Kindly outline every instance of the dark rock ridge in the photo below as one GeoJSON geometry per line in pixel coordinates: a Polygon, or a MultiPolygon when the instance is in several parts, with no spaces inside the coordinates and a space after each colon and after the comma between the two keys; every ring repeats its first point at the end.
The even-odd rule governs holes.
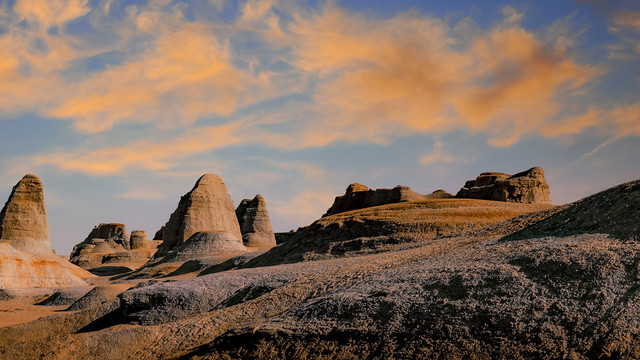
{"type": "Polygon", "coordinates": [[[74,264],[87,269],[94,268],[106,263],[136,263],[140,265],[150,259],[158,246],[159,242],[147,240],[145,231],[137,230],[133,230],[131,237],[127,232],[124,224],[118,223],[101,223],[93,229],[84,241],[75,246],[70,256],[70,261],[74,264]]]}
{"type": "Polygon", "coordinates": [[[49,237],[49,229],[44,197],[43,186],[41,180],[35,175],[31,174],[27,174],[14,186],[8,199],[0,213],[0,241],[9,244],[18,250],[33,254],[51,254],[52,252],[49,237]]]}
{"type": "Polygon", "coordinates": [[[252,199],[243,199],[236,210],[236,214],[240,227],[244,244],[249,247],[270,248],[276,245],[275,235],[273,231],[264,198],[259,194],[252,199]]]}
{"type": "Polygon", "coordinates": [[[224,181],[220,176],[213,174],[206,174],[199,178],[192,190],[182,196],[176,209],[171,215],[168,221],[154,237],[154,239],[163,241],[156,256],[161,256],[184,243],[190,236],[199,231],[226,231],[236,238],[241,240],[242,236],[234,209],[233,202],[228,192],[224,181]]]}
{"type": "Polygon", "coordinates": [[[474,180],[468,180],[455,197],[462,198],[479,199],[521,203],[540,204],[551,204],[549,187],[544,176],[544,170],[540,167],[534,167],[530,169],[513,175],[494,172],[486,172],[482,173],[474,180]]]}
{"type": "Polygon", "coordinates": [[[417,201],[432,199],[450,198],[452,195],[447,193],[443,190],[438,190],[429,195],[424,195],[416,193],[410,188],[406,186],[397,186],[392,189],[385,188],[373,190],[359,183],[353,183],[348,186],[344,195],[336,197],[333,204],[323,216],[327,216],[348,211],[360,209],[375,206],[400,202],[417,201]]]}

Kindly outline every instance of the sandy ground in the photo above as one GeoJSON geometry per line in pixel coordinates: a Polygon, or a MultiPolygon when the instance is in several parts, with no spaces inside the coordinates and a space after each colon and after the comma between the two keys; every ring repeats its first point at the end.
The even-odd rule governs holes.
{"type": "Polygon", "coordinates": [[[16,324],[29,322],[45,316],[56,314],[59,311],[66,309],[69,305],[57,306],[45,306],[33,305],[34,302],[31,298],[26,300],[14,300],[0,301],[0,327],[4,327],[16,324]]]}

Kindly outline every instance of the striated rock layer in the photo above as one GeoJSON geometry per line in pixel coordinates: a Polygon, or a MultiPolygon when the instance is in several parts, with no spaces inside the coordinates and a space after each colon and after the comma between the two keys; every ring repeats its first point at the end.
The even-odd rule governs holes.
{"type": "Polygon", "coordinates": [[[482,173],[474,180],[468,180],[455,197],[462,198],[479,199],[512,202],[536,204],[551,204],[549,187],[544,176],[544,170],[540,167],[535,167],[511,176],[507,174],[491,172],[482,173]]]}
{"type": "Polygon", "coordinates": [[[273,231],[264,198],[259,194],[252,199],[243,199],[236,210],[236,214],[240,227],[244,244],[249,247],[270,248],[276,245],[275,235],[273,231]]]}
{"type": "Polygon", "coordinates": [[[87,284],[82,279],[94,276],[86,271],[53,254],[47,255],[35,255],[20,251],[5,243],[0,243],[0,289],[46,287],[73,286],[81,286],[87,284]]]}
{"type": "Polygon", "coordinates": [[[387,204],[412,201],[418,201],[432,199],[449,198],[453,196],[442,190],[438,190],[429,195],[424,195],[416,193],[409,187],[399,185],[391,189],[382,189],[372,190],[365,186],[358,183],[354,183],[349,185],[344,195],[336,197],[333,204],[323,216],[327,216],[348,211],[387,204]]]}
{"type": "Polygon", "coordinates": [[[206,174],[199,178],[192,190],[183,196],[180,200],[177,208],[171,215],[169,220],[161,230],[161,234],[157,234],[154,238],[163,241],[158,255],[164,254],[185,242],[190,236],[199,231],[226,231],[236,238],[241,240],[242,236],[234,209],[233,202],[221,177],[214,174],[206,174]]]}
{"type": "Polygon", "coordinates": [[[14,186],[9,198],[0,213],[0,241],[9,244],[18,250],[33,254],[51,254],[52,252],[49,237],[49,230],[42,183],[40,179],[35,175],[31,174],[27,174],[14,186]]]}

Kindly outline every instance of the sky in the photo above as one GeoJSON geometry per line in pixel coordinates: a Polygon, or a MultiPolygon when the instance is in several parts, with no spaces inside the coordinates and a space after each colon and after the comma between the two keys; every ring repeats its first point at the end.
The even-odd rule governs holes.
{"type": "Polygon", "coordinates": [[[516,173],[537,165],[544,168],[554,205],[568,203],[626,181],[640,178],[640,1],[552,0],[513,2],[427,1],[155,0],[0,0],[0,199],[7,199],[13,186],[26,173],[38,174],[44,183],[52,246],[61,254],[67,254],[100,222],[122,222],[130,230],[146,230],[150,238],[168,219],[180,199],[204,172],[222,175],[235,205],[245,198],[264,195],[274,230],[285,231],[309,224],[323,214],[350,183],[358,182],[373,188],[405,185],[422,194],[444,189],[455,194],[466,181],[485,171],[516,173]]]}

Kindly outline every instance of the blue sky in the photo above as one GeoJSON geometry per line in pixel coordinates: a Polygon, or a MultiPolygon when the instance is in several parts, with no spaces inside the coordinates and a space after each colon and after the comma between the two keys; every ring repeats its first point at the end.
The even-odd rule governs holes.
{"type": "Polygon", "coordinates": [[[0,2],[0,197],[6,200],[12,187],[26,172],[39,175],[44,183],[53,247],[66,254],[100,222],[124,222],[128,230],[145,229],[150,236],[166,221],[180,198],[204,172],[223,176],[235,203],[259,193],[265,196],[275,231],[284,231],[308,224],[321,215],[350,182],[359,182],[374,188],[406,185],[425,194],[441,188],[453,193],[483,170],[513,173],[535,166],[544,167],[554,204],[567,203],[625,181],[640,178],[640,4],[636,1],[538,1],[534,2],[402,1],[294,1],[286,0],[224,1],[17,0],[0,2]]]}

